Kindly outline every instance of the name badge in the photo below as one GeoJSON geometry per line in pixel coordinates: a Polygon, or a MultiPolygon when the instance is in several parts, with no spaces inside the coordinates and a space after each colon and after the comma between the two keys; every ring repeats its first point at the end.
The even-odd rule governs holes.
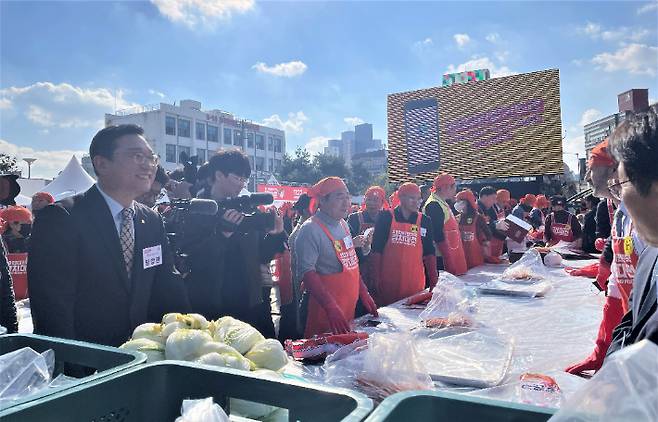
{"type": "Polygon", "coordinates": [[[351,236],[346,236],[343,240],[346,248],[349,249],[353,247],[353,243],[352,238],[351,236]]]}
{"type": "Polygon", "coordinates": [[[421,237],[425,237],[427,233],[427,229],[422,227],[421,228],[421,237]]]}
{"type": "Polygon", "coordinates": [[[634,249],[633,240],[631,236],[628,236],[624,238],[624,253],[629,256],[632,255],[633,249],[634,249]]]}
{"type": "Polygon", "coordinates": [[[143,249],[143,268],[146,269],[157,266],[162,264],[162,248],[160,244],[155,246],[146,248],[143,249]]]}

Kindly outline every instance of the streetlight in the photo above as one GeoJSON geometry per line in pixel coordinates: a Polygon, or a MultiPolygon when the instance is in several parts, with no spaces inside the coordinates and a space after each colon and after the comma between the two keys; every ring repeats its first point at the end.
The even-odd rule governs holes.
{"type": "Polygon", "coordinates": [[[28,167],[28,179],[32,178],[31,177],[31,165],[38,159],[34,158],[23,158],[23,162],[24,161],[27,163],[28,167]]]}

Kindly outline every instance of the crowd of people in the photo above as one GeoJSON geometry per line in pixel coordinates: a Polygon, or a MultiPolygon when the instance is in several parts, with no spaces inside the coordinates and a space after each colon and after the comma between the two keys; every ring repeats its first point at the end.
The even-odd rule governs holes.
{"type": "Polygon", "coordinates": [[[283,340],[350,331],[353,318],[366,314],[377,315],[378,309],[436,285],[441,270],[458,276],[484,264],[499,264],[522,254],[532,245],[565,245],[588,252],[603,252],[595,269],[596,285],[607,294],[597,345],[589,358],[566,369],[573,373],[599,369],[606,354],[644,338],[658,342],[657,282],[658,228],[658,145],[655,108],[628,118],[608,139],[591,153],[587,178],[593,193],[574,206],[563,196],[528,193],[515,201],[508,190],[486,186],[475,192],[466,188],[458,191],[455,178],[442,172],[429,184],[403,183],[389,197],[383,187],[373,186],[365,191],[363,205],[355,207],[345,182],[336,176],[319,180],[295,203],[276,209],[246,211],[230,202],[242,192],[251,173],[249,159],[239,150],[219,151],[197,170],[196,164],[166,175],[138,125],[125,125],[105,127],[93,137],[89,150],[98,182],[84,193],[57,202],[45,192],[34,195],[31,209],[13,205],[15,177],[0,178],[2,250],[2,310],[0,323],[14,333],[18,326],[6,254],[27,252],[30,303],[35,333],[118,346],[127,340],[137,324],[159,320],[167,312],[200,313],[210,320],[229,315],[249,323],[267,337],[277,337],[270,300],[275,281],[279,288],[280,317],[277,336],[283,340]],[[521,220],[530,228],[525,239],[517,241],[506,235],[514,219],[521,220]],[[191,198],[218,203],[216,212],[195,212],[191,198]]]}

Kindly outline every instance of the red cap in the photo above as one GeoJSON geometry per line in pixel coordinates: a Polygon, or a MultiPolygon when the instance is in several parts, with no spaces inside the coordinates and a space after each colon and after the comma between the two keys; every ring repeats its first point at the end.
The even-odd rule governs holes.
{"type": "Polygon", "coordinates": [[[456,200],[458,201],[465,200],[469,202],[473,208],[473,209],[477,210],[478,209],[474,193],[469,189],[465,189],[456,194],[456,200]]]}
{"type": "Polygon", "coordinates": [[[451,175],[444,173],[439,175],[434,179],[433,186],[431,190],[433,192],[434,192],[438,189],[449,186],[455,184],[455,179],[451,175]]]}
{"type": "Polygon", "coordinates": [[[0,212],[0,217],[8,222],[32,223],[32,215],[29,209],[21,206],[11,206],[6,208],[0,212]]]}
{"type": "Polygon", "coordinates": [[[616,163],[609,150],[609,143],[607,139],[593,148],[588,161],[588,166],[590,169],[595,166],[604,167],[615,167],[616,163]]]}

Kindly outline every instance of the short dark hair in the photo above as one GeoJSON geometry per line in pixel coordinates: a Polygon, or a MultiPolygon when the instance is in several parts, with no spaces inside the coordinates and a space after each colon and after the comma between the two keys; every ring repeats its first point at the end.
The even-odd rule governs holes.
{"type": "Polygon", "coordinates": [[[625,171],[630,181],[642,196],[647,196],[653,183],[658,181],[658,134],[657,130],[658,120],[656,105],[654,105],[646,111],[633,114],[627,117],[625,121],[613,132],[611,139],[613,154],[618,161],[624,164],[625,171]]]}
{"type": "Polygon", "coordinates": [[[95,156],[102,156],[111,160],[113,154],[116,149],[116,140],[121,137],[127,135],[144,135],[144,131],[142,127],[134,124],[123,124],[119,125],[111,125],[100,130],[92,139],[89,149],[89,154],[92,161],[95,156]]]}
{"type": "Polygon", "coordinates": [[[164,169],[161,165],[158,165],[156,170],[155,181],[159,183],[163,186],[167,184],[168,181],[169,183],[169,177],[166,173],[164,169]]]}
{"type": "Polygon", "coordinates": [[[480,198],[484,196],[495,195],[496,195],[496,191],[493,187],[489,186],[484,186],[480,191],[479,196],[480,198]]]}
{"type": "Polygon", "coordinates": [[[251,173],[251,168],[248,157],[241,151],[236,149],[232,149],[230,150],[222,150],[210,158],[209,163],[209,167],[210,173],[213,179],[217,171],[221,171],[226,176],[230,173],[232,173],[242,177],[249,177],[251,173]]]}

